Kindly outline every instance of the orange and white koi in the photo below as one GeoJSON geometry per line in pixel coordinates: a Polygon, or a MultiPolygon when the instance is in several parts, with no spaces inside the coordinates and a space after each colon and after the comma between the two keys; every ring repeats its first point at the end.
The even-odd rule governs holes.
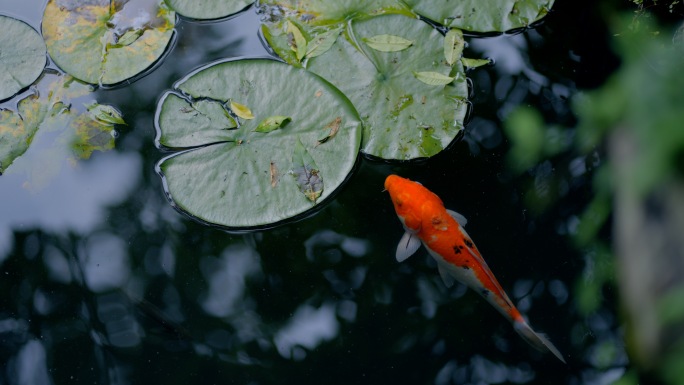
{"type": "Polygon", "coordinates": [[[450,287],[455,280],[462,282],[482,296],[506,318],[512,323],[515,330],[522,338],[535,348],[543,352],[551,352],[560,360],[565,363],[563,356],[545,336],[534,331],[525,320],[504,291],[464,228],[466,221],[462,215],[445,208],[441,199],[419,183],[395,175],[391,175],[386,178],[384,186],[389,193],[396,212],[406,231],[400,241],[396,253],[396,258],[400,263],[416,252],[422,243],[430,254],[437,262],[439,272],[446,286],[450,287]]]}

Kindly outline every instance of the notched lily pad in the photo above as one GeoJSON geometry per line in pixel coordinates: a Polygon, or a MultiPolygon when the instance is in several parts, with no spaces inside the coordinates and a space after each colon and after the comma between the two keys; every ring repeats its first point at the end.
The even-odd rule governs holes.
{"type": "MultiPolygon", "coordinates": [[[[174,207],[201,221],[237,229],[267,226],[304,213],[313,207],[312,202],[321,202],[340,186],[352,169],[358,154],[361,132],[360,118],[347,98],[328,83],[314,74],[277,61],[265,59],[247,59],[221,62],[204,67],[179,81],[175,86],[184,96],[174,92],[166,93],[157,108],[158,145],[182,150],[161,160],[158,169],[174,207]],[[197,129],[194,124],[198,117],[186,118],[193,112],[182,112],[193,104],[190,100],[209,100],[217,105],[228,104],[234,99],[249,107],[257,118],[243,121],[237,129],[222,130],[208,121],[197,129]],[[317,147],[322,128],[329,124],[331,115],[340,119],[336,136],[340,139],[317,147]],[[302,100],[307,100],[309,108],[302,108],[302,100]],[[258,127],[269,132],[257,132],[258,127]]],[[[223,114],[217,110],[210,118],[223,114]]]]}
{"type": "Polygon", "coordinates": [[[165,52],[173,36],[175,23],[175,13],[168,8],[163,0],[132,0],[127,2],[103,0],[49,0],[43,16],[42,29],[50,56],[61,69],[78,79],[93,84],[112,85],[133,77],[152,66],[165,52]]]}
{"type": "Polygon", "coordinates": [[[46,47],[41,36],[31,27],[23,22],[7,16],[0,15],[0,30],[2,34],[0,41],[0,101],[12,96],[35,81],[40,75],[46,63],[46,47]]]}

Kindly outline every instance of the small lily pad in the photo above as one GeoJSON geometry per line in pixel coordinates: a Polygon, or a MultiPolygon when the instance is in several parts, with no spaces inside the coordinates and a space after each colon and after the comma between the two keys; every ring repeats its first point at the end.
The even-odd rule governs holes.
{"type": "Polygon", "coordinates": [[[78,79],[93,84],[112,85],[134,77],[153,65],[167,49],[174,33],[175,15],[162,0],[141,0],[122,2],[112,2],[108,0],[49,0],[43,16],[42,29],[50,56],[61,69],[78,79]]]}
{"type": "Polygon", "coordinates": [[[411,40],[406,39],[400,36],[386,34],[382,34],[366,38],[363,38],[363,41],[370,47],[378,51],[385,52],[395,52],[404,50],[411,46],[414,42],[411,40]]]}
{"type": "Polygon", "coordinates": [[[85,105],[87,109],[90,113],[92,118],[96,120],[101,122],[106,125],[112,125],[116,124],[127,125],[123,119],[121,112],[112,106],[108,105],[104,105],[93,101],[90,103],[85,105]]]}
{"type": "Polygon", "coordinates": [[[269,225],[302,214],[330,196],[342,183],[352,169],[358,154],[361,132],[360,118],[347,98],[327,82],[312,73],[270,59],[244,59],[215,63],[202,68],[176,83],[175,87],[186,97],[171,91],[162,98],[157,109],[157,145],[182,150],[161,160],[157,168],[165,183],[168,195],[178,209],[204,222],[240,229],[269,225]],[[219,110],[201,120],[204,124],[196,129],[193,124],[200,116],[181,118],[194,113],[187,108],[198,100],[211,100],[216,107],[237,100],[249,108],[257,119],[244,120],[238,128],[226,130],[212,123],[214,118],[223,120],[223,112],[219,110]],[[336,135],[340,139],[318,146],[322,128],[330,122],[330,116],[340,116],[339,129],[336,135]],[[284,129],[274,129],[266,134],[255,130],[270,118],[288,126],[284,129]]]}
{"type": "Polygon", "coordinates": [[[0,29],[2,33],[0,40],[0,100],[7,99],[32,83],[38,78],[46,64],[46,47],[41,36],[31,27],[23,22],[7,16],[0,15],[0,29]]]}
{"type": "Polygon", "coordinates": [[[200,20],[210,20],[222,18],[238,13],[253,3],[255,1],[243,0],[165,0],[168,6],[184,17],[200,20]]]}

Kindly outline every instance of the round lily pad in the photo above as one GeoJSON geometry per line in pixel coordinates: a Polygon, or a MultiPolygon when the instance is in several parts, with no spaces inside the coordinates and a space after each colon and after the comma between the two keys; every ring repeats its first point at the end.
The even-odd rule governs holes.
{"type": "Polygon", "coordinates": [[[449,27],[474,32],[503,32],[515,29],[526,27],[545,16],[552,7],[554,0],[461,0],[457,1],[449,0],[435,0],[431,1],[411,0],[404,1],[416,13],[449,27]]]}
{"type": "Polygon", "coordinates": [[[255,1],[243,0],[166,0],[166,3],[179,14],[185,17],[201,20],[209,20],[223,18],[239,12],[253,3],[255,1]]]}
{"type": "Polygon", "coordinates": [[[360,145],[361,125],[357,112],[347,98],[327,82],[312,73],[270,59],[245,59],[233,61],[225,61],[203,67],[178,82],[174,88],[182,93],[169,92],[162,97],[157,108],[156,123],[158,131],[156,142],[157,146],[180,151],[163,159],[157,166],[170,198],[178,209],[204,222],[240,229],[269,225],[301,214],[328,198],[343,182],[354,166],[360,145]]]}
{"type": "Polygon", "coordinates": [[[0,100],[7,99],[31,84],[40,76],[46,63],[46,47],[41,36],[31,27],[23,22],[7,16],[0,15],[0,29],[2,33],[0,40],[0,100]]]}
{"type": "Polygon", "coordinates": [[[339,28],[345,28],[345,33],[337,33],[335,42],[327,51],[314,57],[303,56],[303,61],[298,62],[298,58],[293,52],[288,34],[282,32],[282,22],[266,24],[262,30],[268,42],[280,56],[294,65],[305,65],[307,69],[324,77],[348,96],[358,110],[364,124],[362,151],[369,155],[386,159],[399,159],[403,160],[433,156],[452,142],[462,128],[467,109],[467,85],[463,67],[460,61],[450,64],[445,56],[443,35],[423,21],[399,15],[384,15],[375,17],[353,20],[338,27],[334,25],[324,28],[313,28],[286,20],[293,25],[300,25],[306,41],[315,42],[317,37],[339,28]]]}
{"type": "Polygon", "coordinates": [[[166,50],[173,36],[175,23],[175,12],[171,11],[162,0],[133,0],[126,2],[103,0],[50,0],[46,6],[43,18],[42,28],[48,51],[55,63],[63,70],[78,79],[93,84],[112,85],[136,76],[148,68],[159,59],[166,50]]]}

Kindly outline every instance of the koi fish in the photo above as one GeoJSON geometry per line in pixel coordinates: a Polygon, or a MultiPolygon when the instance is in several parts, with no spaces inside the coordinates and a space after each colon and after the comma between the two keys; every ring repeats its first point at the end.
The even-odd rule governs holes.
{"type": "Polygon", "coordinates": [[[536,332],[530,327],[504,291],[464,228],[467,221],[462,215],[445,208],[441,199],[419,183],[395,175],[391,175],[386,178],[384,186],[389,193],[398,217],[405,230],[397,248],[396,255],[397,261],[402,262],[416,252],[422,243],[430,254],[437,262],[439,273],[447,287],[453,285],[454,280],[458,280],[477,292],[513,324],[514,330],[533,347],[542,352],[550,352],[565,364],[564,358],[554,345],[542,334],[536,332]]]}

